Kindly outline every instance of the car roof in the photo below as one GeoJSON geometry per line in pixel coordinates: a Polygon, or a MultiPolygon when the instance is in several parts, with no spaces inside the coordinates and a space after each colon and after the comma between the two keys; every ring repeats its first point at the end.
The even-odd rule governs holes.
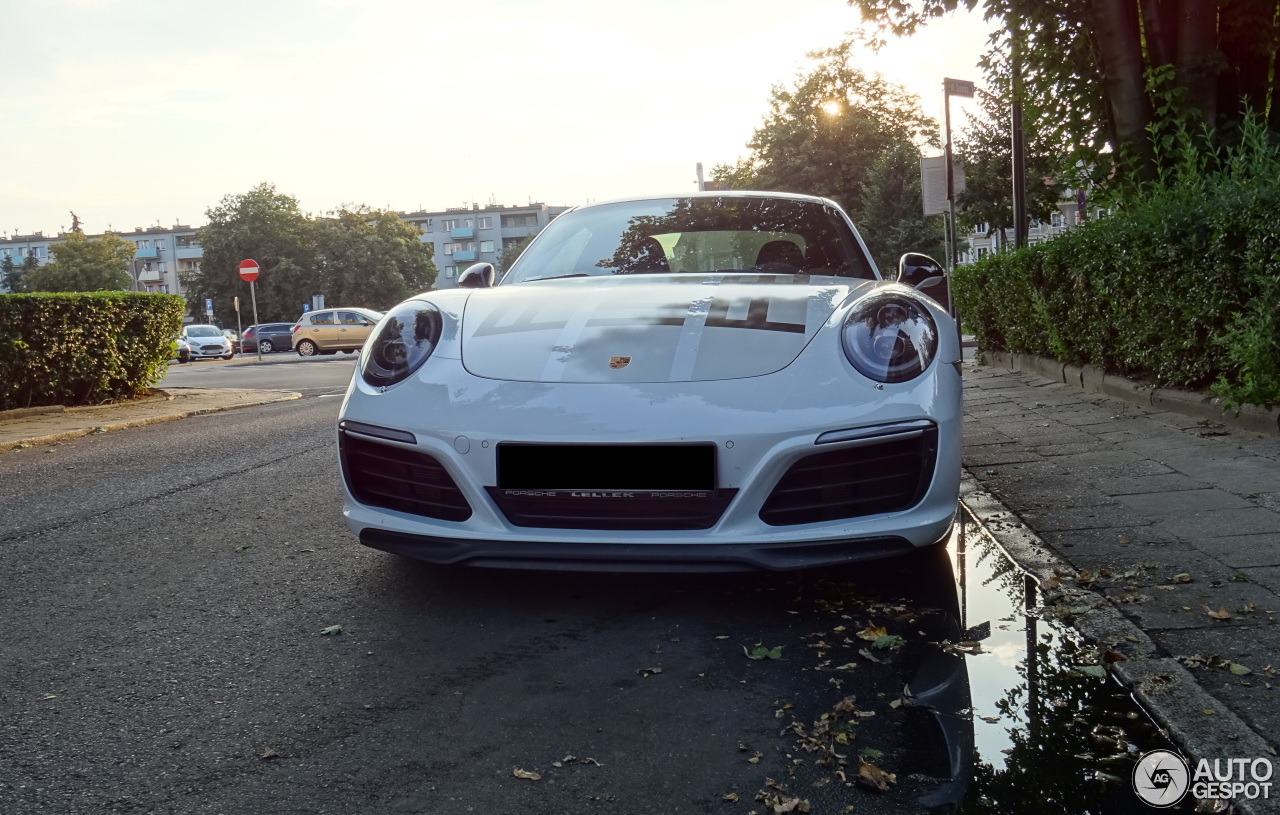
{"type": "Polygon", "coordinates": [[[727,190],[723,191],[704,191],[632,196],[594,202],[578,206],[572,209],[587,209],[599,206],[613,205],[621,203],[671,199],[694,199],[737,198],[741,199],[760,198],[784,199],[826,204],[839,208],[838,204],[830,199],[812,195],[784,192],[727,190]]]}

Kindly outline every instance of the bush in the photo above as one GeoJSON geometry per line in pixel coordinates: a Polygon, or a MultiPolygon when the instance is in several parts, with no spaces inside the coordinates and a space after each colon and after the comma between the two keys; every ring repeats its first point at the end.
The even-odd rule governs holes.
{"type": "Polygon", "coordinates": [[[1083,225],[1039,246],[999,254],[956,270],[953,286],[957,307],[982,348],[1052,357],[1166,385],[1197,387],[1210,386],[1230,402],[1269,406],[1280,400],[1280,224],[1280,153],[1263,138],[1247,138],[1240,145],[1215,156],[1216,166],[1173,174],[1126,203],[1113,217],[1083,225]]]}
{"type": "Polygon", "coordinates": [[[0,295],[0,410],[32,406],[97,404],[140,395],[161,378],[172,355],[173,341],[181,329],[184,300],[176,295],[112,292],[0,295]]]}

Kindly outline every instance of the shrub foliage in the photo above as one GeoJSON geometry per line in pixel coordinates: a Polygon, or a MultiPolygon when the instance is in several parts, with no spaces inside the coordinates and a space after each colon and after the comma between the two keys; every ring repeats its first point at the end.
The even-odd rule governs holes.
{"type": "Polygon", "coordinates": [[[139,395],[160,379],[172,357],[173,341],[181,329],[184,300],[177,295],[115,292],[47,293],[0,295],[0,409],[62,404],[71,405],[97,404],[139,395]]]}
{"type": "Polygon", "coordinates": [[[1233,404],[1251,403],[1269,407],[1280,400],[1280,184],[1280,153],[1259,129],[1247,125],[1240,145],[1217,151],[1186,151],[1179,167],[1124,204],[1113,217],[1091,222],[1036,247],[997,254],[956,271],[953,287],[963,321],[984,349],[1049,356],[1073,364],[1092,364],[1111,372],[1167,385],[1211,388],[1233,404]]]}

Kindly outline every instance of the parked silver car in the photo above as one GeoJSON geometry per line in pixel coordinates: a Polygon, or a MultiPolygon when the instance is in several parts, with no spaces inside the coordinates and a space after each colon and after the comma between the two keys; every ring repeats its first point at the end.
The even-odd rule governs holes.
{"type": "Polygon", "coordinates": [[[231,340],[224,335],[222,329],[212,325],[194,324],[183,327],[181,337],[190,347],[191,359],[214,358],[219,357],[228,360],[233,358],[234,352],[231,340]]]}

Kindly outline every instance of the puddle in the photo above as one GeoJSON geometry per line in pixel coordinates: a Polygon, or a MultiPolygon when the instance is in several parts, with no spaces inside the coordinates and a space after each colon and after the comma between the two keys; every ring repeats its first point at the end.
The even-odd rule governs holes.
{"type": "MultiPolygon", "coordinates": [[[[1036,584],[1007,559],[999,546],[964,513],[948,548],[959,593],[960,624],[966,639],[980,642],[983,654],[965,656],[972,709],[972,776],[960,810],[964,813],[1144,813],[1152,811],[1134,793],[1130,782],[1137,759],[1152,749],[1174,749],[1129,693],[1103,670],[1101,655],[1038,605],[1036,584]]],[[[1190,797],[1166,812],[1192,812],[1195,804],[1190,797]]]]}

